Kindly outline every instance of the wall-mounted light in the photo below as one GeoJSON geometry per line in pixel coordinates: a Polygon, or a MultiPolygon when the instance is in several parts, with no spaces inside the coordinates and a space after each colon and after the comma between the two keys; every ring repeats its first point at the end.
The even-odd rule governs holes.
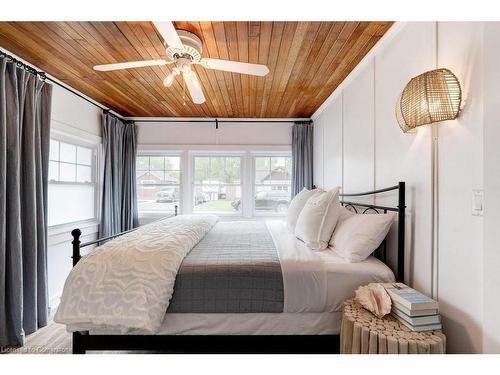
{"type": "Polygon", "coordinates": [[[405,134],[419,126],[436,122],[456,119],[459,114],[462,96],[460,84],[456,76],[449,69],[441,68],[426,72],[411,79],[402,92],[396,107],[396,114],[399,125],[405,134]]]}

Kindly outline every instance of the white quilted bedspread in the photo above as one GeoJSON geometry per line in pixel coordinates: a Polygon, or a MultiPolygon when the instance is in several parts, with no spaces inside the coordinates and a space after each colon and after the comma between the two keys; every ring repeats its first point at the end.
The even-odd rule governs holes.
{"type": "Polygon", "coordinates": [[[176,276],[182,261],[186,255],[205,235],[217,223],[217,217],[213,215],[183,215],[150,224],[110,241],[95,249],[88,255],[82,258],[72,270],[65,283],[60,305],[54,318],[55,322],[73,326],[93,328],[112,328],[124,333],[134,330],[148,334],[154,334],[159,330],[172,295],[176,276]]]}

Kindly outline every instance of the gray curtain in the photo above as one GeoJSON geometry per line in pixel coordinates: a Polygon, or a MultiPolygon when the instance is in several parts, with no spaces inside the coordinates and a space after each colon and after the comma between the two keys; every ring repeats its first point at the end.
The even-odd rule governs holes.
{"type": "Polygon", "coordinates": [[[110,114],[105,112],[102,122],[103,142],[103,166],[102,171],[103,181],[100,232],[101,238],[135,228],[138,224],[136,181],[135,165],[136,161],[137,144],[136,125],[132,122],[125,122],[110,114]]]}
{"type": "Polygon", "coordinates": [[[47,188],[52,87],[5,57],[1,56],[0,61],[0,346],[16,346],[23,345],[25,336],[46,325],[48,318],[47,273],[47,188]]]}
{"type": "Polygon", "coordinates": [[[308,121],[306,122],[297,122],[293,125],[292,132],[292,163],[293,167],[292,172],[292,197],[299,193],[304,187],[310,190],[313,186],[313,123],[308,121]]]}

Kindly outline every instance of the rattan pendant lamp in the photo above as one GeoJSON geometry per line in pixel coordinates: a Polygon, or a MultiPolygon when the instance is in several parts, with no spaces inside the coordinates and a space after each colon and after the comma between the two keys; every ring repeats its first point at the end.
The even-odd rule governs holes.
{"type": "Polygon", "coordinates": [[[461,86],[456,76],[449,69],[443,68],[433,70],[429,71],[412,78],[403,90],[396,106],[396,114],[399,125],[403,132],[410,132],[419,126],[447,120],[452,120],[457,118],[459,113],[462,97],[461,86]]]}

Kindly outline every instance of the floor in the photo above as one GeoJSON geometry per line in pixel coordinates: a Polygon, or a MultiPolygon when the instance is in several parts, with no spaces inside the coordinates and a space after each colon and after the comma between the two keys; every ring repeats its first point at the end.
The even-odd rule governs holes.
{"type": "Polygon", "coordinates": [[[51,321],[48,325],[40,329],[36,332],[27,336],[25,346],[16,349],[8,350],[8,353],[23,354],[70,354],[72,350],[71,349],[72,335],[66,331],[65,326],[51,321]]]}

